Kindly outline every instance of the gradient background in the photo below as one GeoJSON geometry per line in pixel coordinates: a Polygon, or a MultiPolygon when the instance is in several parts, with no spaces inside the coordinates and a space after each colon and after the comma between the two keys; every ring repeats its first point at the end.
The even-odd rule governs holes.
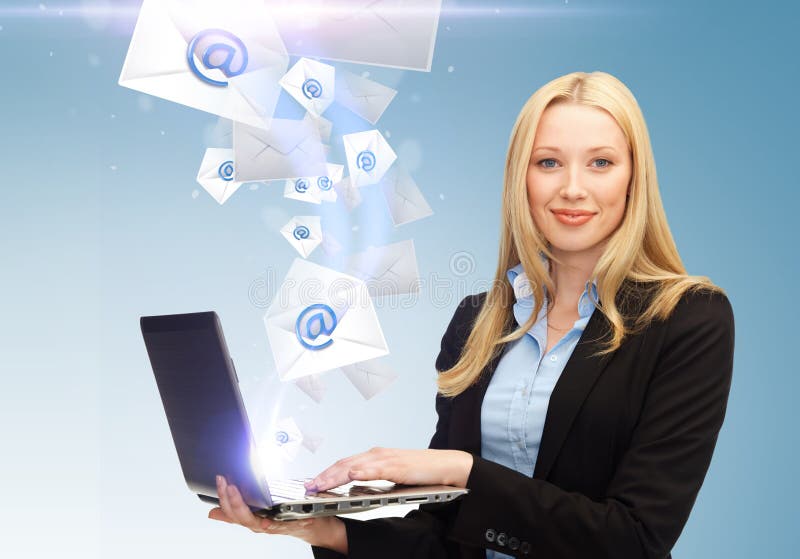
{"type": "MultiPolygon", "coordinates": [[[[445,282],[445,296],[428,287],[409,305],[379,304],[378,313],[392,353],[388,359],[401,377],[387,390],[366,403],[338,372],[324,376],[330,392],[319,406],[295,387],[277,382],[262,320],[268,301],[296,254],[276,230],[291,216],[320,209],[282,198],[280,188],[243,186],[222,208],[194,182],[204,149],[213,140],[216,117],[117,86],[139,4],[81,1],[56,5],[1,0],[0,51],[2,56],[0,162],[5,173],[0,204],[2,270],[0,473],[6,484],[0,512],[0,553],[8,557],[81,557],[242,556],[308,558],[309,546],[293,538],[261,535],[205,518],[209,508],[186,490],[138,327],[139,315],[216,309],[221,316],[254,429],[262,429],[270,410],[292,417],[326,440],[315,455],[302,449],[287,475],[312,475],[339,458],[376,445],[423,449],[434,431],[435,358],[441,336],[458,300],[491,279],[496,262],[503,160],[513,120],[529,94],[548,81],[572,70],[603,70],[618,76],[633,91],[647,119],[658,166],[661,192],[675,239],[689,273],[706,275],[727,290],[735,312],[737,336],[734,377],[727,415],[706,481],[673,555],[677,558],[796,557],[798,504],[795,398],[799,385],[790,337],[796,312],[790,287],[797,279],[798,127],[797,9],[782,1],[761,8],[756,2],[628,1],[445,2],[430,74],[352,66],[400,90],[379,124],[433,206],[435,216],[394,229],[375,189],[364,192],[366,202],[351,215],[338,205],[322,216],[348,251],[413,237],[423,280],[445,282]]],[[[332,109],[336,135],[367,126],[342,110],[332,109]]],[[[300,115],[297,107],[283,99],[279,110],[300,115]]],[[[310,260],[332,265],[319,248],[310,260]]]]}

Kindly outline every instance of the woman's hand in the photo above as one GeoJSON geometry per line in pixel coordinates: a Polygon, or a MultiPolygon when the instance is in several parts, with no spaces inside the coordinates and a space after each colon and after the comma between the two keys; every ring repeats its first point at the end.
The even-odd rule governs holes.
{"type": "Polygon", "coordinates": [[[208,514],[208,518],[242,525],[254,532],[287,535],[299,538],[314,546],[324,547],[347,555],[347,537],[343,522],[335,516],[328,516],[304,519],[285,521],[272,520],[255,516],[242,498],[237,488],[233,485],[228,485],[223,476],[217,476],[217,491],[221,506],[212,509],[208,514]]]}
{"type": "Polygon", "coordinates": [[[473,462],[472,455],[464,451],[431,449],[419,450],[411,450],[384,448],[373,448],[367,452],[342,459],[305,484],[307,490],[320,492],[352,481],[387,480],[400,484],[415,485],[450,485],[465,488],[473,462]]]}

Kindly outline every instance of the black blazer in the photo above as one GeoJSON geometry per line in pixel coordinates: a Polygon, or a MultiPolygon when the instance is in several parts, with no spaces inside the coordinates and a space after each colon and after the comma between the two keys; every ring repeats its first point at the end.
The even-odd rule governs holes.
{"type": "MultiPolygon", "coordinates": [[[[611,329],[602,312],[594,311],[551,395],[533,477],[481,458],[480,413],[483,396],[502,353],[488,364],[475,384],[453,399],[436,395],[437,425],[429,448],[463,450],[473,454],[474,462],[467,483],[469,494],[454,502],[421,506],[402,518],[386,518],[361,521],[343,517],[348,535],[348,556],[354,559],[484,559],[486,547],[514,556],[546,559],[615,558],[671,559],[670,552],[685,525],[708,468],[725,413],[732,377],[734,345],[734,323],[731,305],[724,295],[707,292],[684,294],[670,317],[625,340],[618,350],[606,357],[590,357],[599,339],[611,329]]],[[[441,372],[455,364],[487,293],[465,297],[458,307],[444,335],[435,367],[441,372]]],[[[622,313],[636,316],[648,299],[647,293],[626,280],[616,299],[622,313]]],[[[316,559],[335,559],[344,555],[312,546],[316,559]]]]}

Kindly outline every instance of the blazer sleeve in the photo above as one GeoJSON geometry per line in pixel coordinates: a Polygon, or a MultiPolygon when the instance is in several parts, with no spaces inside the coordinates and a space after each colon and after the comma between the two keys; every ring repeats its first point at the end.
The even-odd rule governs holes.
{"type": "Polygon", "coordinates": [[[467,483],[470,493],[463,497],[450,536],[463,544],[486,547],[517,556],[546,557],[550,559],[571,559],[577,557],[614,557],[660,559],[667,557],[684,527],[706,474],[725,414],[732,377],[734,344],[734,325],[732,307],[724,295],[707,292],[684,295],[665,324],[665,337],[632,438],[602,499],[591,499],[582,494],[564,490],[544,480],[536,479],[476,456],[467,483]],[[486,540],[489,528],[504,531],[509,542],[512,536],[529,543],[514,550],[486,540]]]}
{"type": "MultiPolygon", "coordinates": [[[[314,559],[342,559],[346,557],[353,559],[404,559],[408,558],[431,559],[446,559],[448,553],[445,535],[447,528],[447,518],[451,518],[458,500],[450,503],[423,505],[402,517],[378,518],[364,521],[340,516],[345,525],[348,542],[348,556],[325,548],[312,546],[314,559]]],[[[468,296],[460,302],[442,338],[440,351],[436,361],[436,369],[441,372],[452,367],[459,357],[472,326],[473,319],[481,301],[479,296],[468,296]]],[[[448,442],[450,400],[437,393],[435,402],[438,418],[435,432],[428,446],[433,449],[446,449],[448,442]]]]}

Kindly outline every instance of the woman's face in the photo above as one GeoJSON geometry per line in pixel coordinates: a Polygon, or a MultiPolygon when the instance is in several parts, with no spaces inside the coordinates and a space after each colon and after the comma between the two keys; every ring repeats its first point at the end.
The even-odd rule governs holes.
{"type": "Polygon", "coordinates": [[[622,222],[632,170],[631,158],[623,131],[609,113],[604,110],[583,105],[562,103],[550,106],[544,112],[538,126],[527,175],[527,187],[530,210],[536,225],[550,243],[553,250],[561,252],[581,252],[604,247],[606,241],[622,222]],[[577,210],[590,213],[592,217],[574,219],[556,214],[560,210],[577,210]]]}

